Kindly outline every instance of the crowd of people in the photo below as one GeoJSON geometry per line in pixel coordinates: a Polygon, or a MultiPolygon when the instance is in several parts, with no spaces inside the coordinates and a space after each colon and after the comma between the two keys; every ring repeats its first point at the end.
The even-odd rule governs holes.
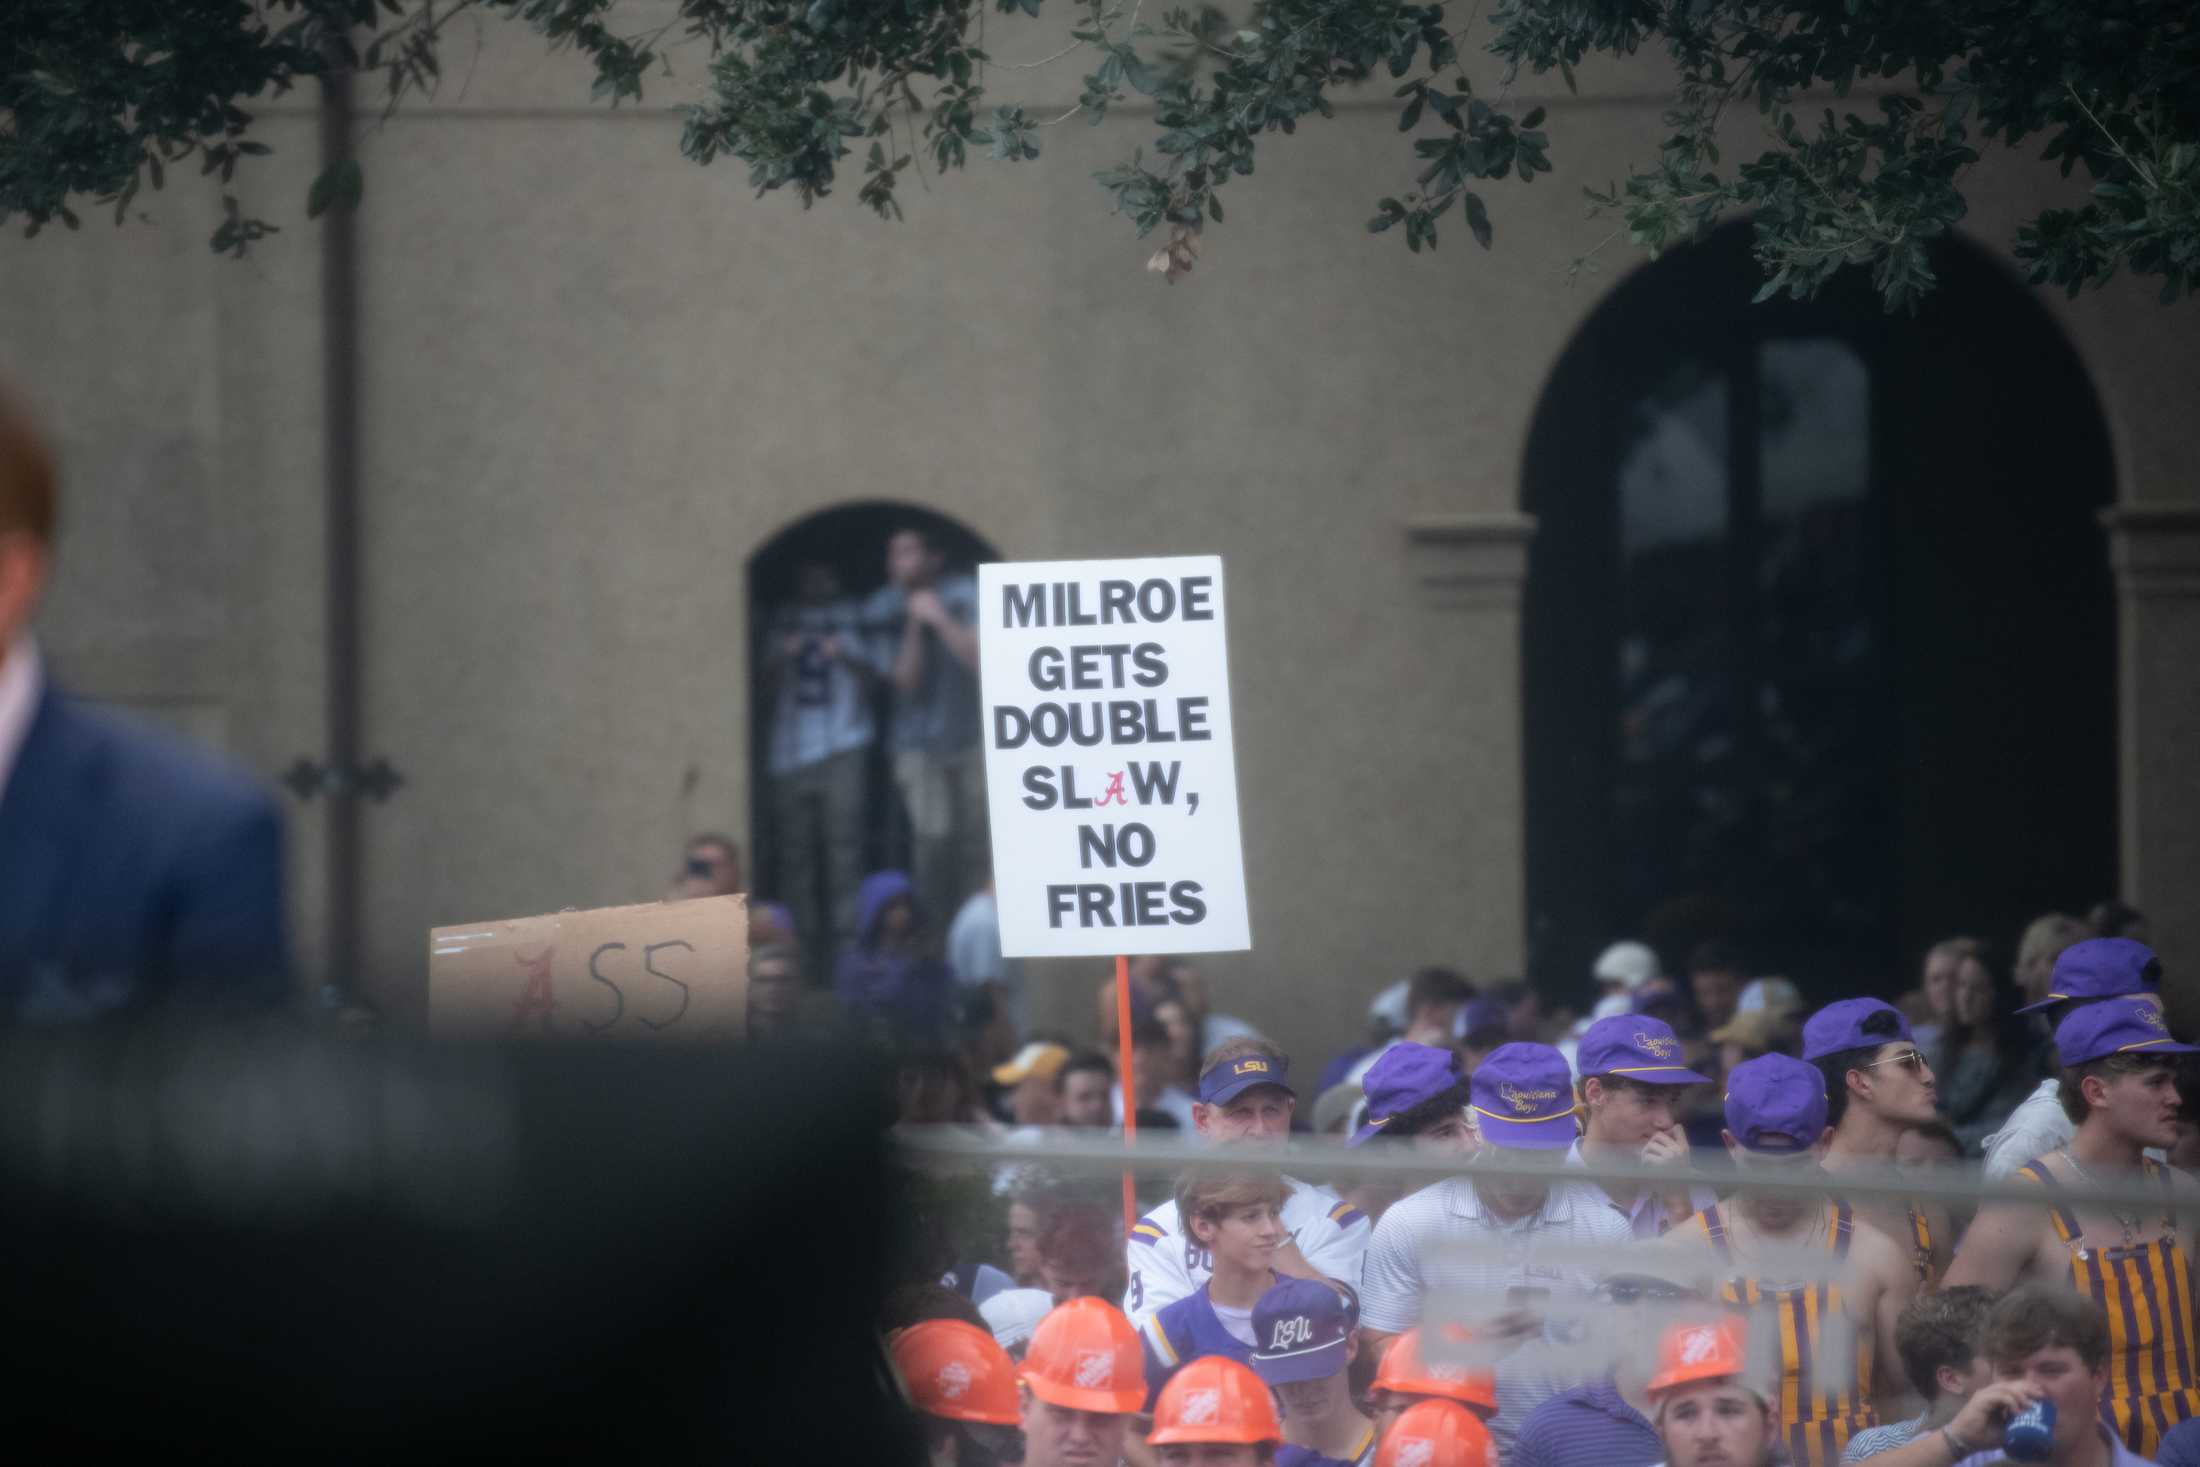
{"type": "MultiPolygon", "coordinates": [[[[1806,1009],[1793,983],[1749,976],[1729,949],[1708,947],[1672,982],[1647,947],[1618,943],[1596,964],[1594,1008],[1578,1023],[1516,984],[1485,989],[1433,968],[1378,996],[1364,1040],[1327,1059],[1309,1085],[1280,1046],[1209,1006],[1192,968],[1156,959],[1133,975],[1134,1103],[1165,1131],[1173,1120],[1213,1154],[1126,1226],[1112,1185],[1022,1161],[983,1178],[986,1211],[927,1228],[883,1323],[907,1398],[939,1466],[1129,1462],[1651,1467],[2053,1464],[2200,1463],[2200,1343],[2194,1329],[2195,1049],[2170,1035],[2140,915],[2115,909],[2034,923],[2020,943],[2009,1003],[1982,942],[1952,938],[1923,956],[1917,991],[1896,1003],[1853,997],[1806,1009]],[[1354,1161],[1396,1149],[1445,1164],[1439,1181],[1408,1186],[1354,1161]],[[1971,1206],[1923,1177],[2012,1181],[2015,1194],[1971,1206]],[[1294,1133],[1326,1140],[1294,1149],[1291,1176],[1265,1150],[1294,1133]]],[[[1105,1007],[1089,1041],[1036,1033],[971,1081],[971,1052],[948,1046],[910,1056],[899,1073],[900,1122],[1041,1143],[1058,1128],[1117,1126],[1105,1007]]]]}

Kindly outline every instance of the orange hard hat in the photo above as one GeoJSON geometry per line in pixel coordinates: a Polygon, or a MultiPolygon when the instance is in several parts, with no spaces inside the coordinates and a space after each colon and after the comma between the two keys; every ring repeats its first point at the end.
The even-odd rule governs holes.
{"type": "MultiPolygon", "coordinates": [[[[1421,1331],[1415,1328],[1400,1335],[1383,1356],[1371,1388],[1410,1395],[1444,1397],[1495,1415],[1497,1408],[1494,1370],[1457,1365],[1432,1365],[1424,1359],[1421,1349],[1421,1331]]],[[[1465,1330],[1447,1326],[1446,1337],[1462,1344],[1469,1338],[1465,1330]]]]}
{"type": "Polygon", "coordinates": [[[1701,1381],[1744,1375],[1746,1356],[1743,1318],[1738,1315],[1729,1315],[1715,1321],[1678,1324],[1667,1329],[1659,1340],[1655,1369],[1647,1388],[1652,1394],[1701,1381]]]}
{"type": "Polygon", "coordinates": [[[1490,1434],[1475,1414],[1450,1399],[1435,1399],[1418,1402],[1399,1416],[1382,1440],[1375,1458],[1375,1467],[1497,1467],[1498,1458],[1490,1434]]]}
{"type": "Polygon", "coordinates": [[[1191,1444],[1276,1444],[1282,1441],[1282,1430],[1267,1386],[1248,1366],[1222,1356],[1205,1356],[1180,1367],[1163,1388],[1154,1407],[1154,1427],[1147,1440],[1150,1445],[1191,1444]]]}
{"type": "Polygon", "coordinates": [[[1025,1356],[1022,1378],[1037,1399],[1063,1408],[1106,1414],[1129,1414],[1141,1410],[1147,1393],[1139,1335],[1120,1310],[1098,1298],[1084,1297],[1065,1302],[1048,1313],[1036,1326],[1025,1356]]]}
{"type": "Polygon", "coordinates": [[[1015,1363],[988,1332],[959,1319],[930,1319],[896,1333],[889,1347],[893,1363],[913,1406],[922,1413],[957,1421],[1015,1427],[1021,1421],[1015,1363]]]}

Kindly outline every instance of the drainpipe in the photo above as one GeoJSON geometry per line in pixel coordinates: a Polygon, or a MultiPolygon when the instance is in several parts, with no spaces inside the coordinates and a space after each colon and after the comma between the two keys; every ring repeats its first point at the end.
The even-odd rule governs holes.
{"type": "MultiPolygon", "coordinates": [[[[360,953],[360,620],[358,520],[359,452],[359,363],[356,210],[339,201],[321,216],[325,476],[324,489],[326,794],[326,879],[327,937],[323,995],[330,1002],[346,1001],[358,993],[360,953]]],[[[353,157],[353,75],[338,67],[321,78],[319,145],[322,170],[333,169],[353,157]]]]}

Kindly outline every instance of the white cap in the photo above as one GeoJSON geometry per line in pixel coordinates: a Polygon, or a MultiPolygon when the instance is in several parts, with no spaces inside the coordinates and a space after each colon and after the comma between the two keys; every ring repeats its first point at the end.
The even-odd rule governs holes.
{"type": "Polygon", "coordinates": [[[1408,1025],[1407,1003],[1409,984],[1408,980],[1400,980],[1378,994],[1370,1003],[1368,1013],[1370,1020],[1382,1020],[1394,1030],[1402,1032],[1408,1025]]]}
{"type": "Polygon", "coordinates": [[[1579,1039],[1593,1023],[1603,1019],[1629,1014],[1633,1011],[1632,1000],[1628,994],[1614,993],[1602,996],[1595,1005],[1591,1014],[1577,1021],[1570,1032],[1572,1038],[1579,1039]]]}
{"type": "Polygon", "coordinates": [[[1596,960],[1592,973],[1599,981],[1620,983],[1630,992],[1660,976],[1660,963],[1654,951],[1645,944],[1634,941],[1621,941],[1610,945],[1596,960]]]}
{"type": "Polygon", "coordinates": [[[1044,1289],[1014,1288],[992,1294],[978,1305],[979,1311],[986,1321],[998,1344],[1005,1350],[1018,1356],[1029,1343],[1038,1323],[1055,1307],[1051,1293],[1044,1289]]]}

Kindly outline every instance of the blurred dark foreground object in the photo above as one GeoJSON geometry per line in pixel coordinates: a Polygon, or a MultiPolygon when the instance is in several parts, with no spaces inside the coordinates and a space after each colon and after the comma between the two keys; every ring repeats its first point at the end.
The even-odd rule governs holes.
{"type": "Polygon", "coordinates": [[[881,1462],[916,1460],[888,1407],[875,1336],[886,1219],[879,1081],[849,1054],[761,1048],[698,1050],[440,1049],[334,1045],[290,1030],[8,1034],[0,1043],[0,1393],[12,1460],[419,1460],[424,1458],[881,1462]]]}

